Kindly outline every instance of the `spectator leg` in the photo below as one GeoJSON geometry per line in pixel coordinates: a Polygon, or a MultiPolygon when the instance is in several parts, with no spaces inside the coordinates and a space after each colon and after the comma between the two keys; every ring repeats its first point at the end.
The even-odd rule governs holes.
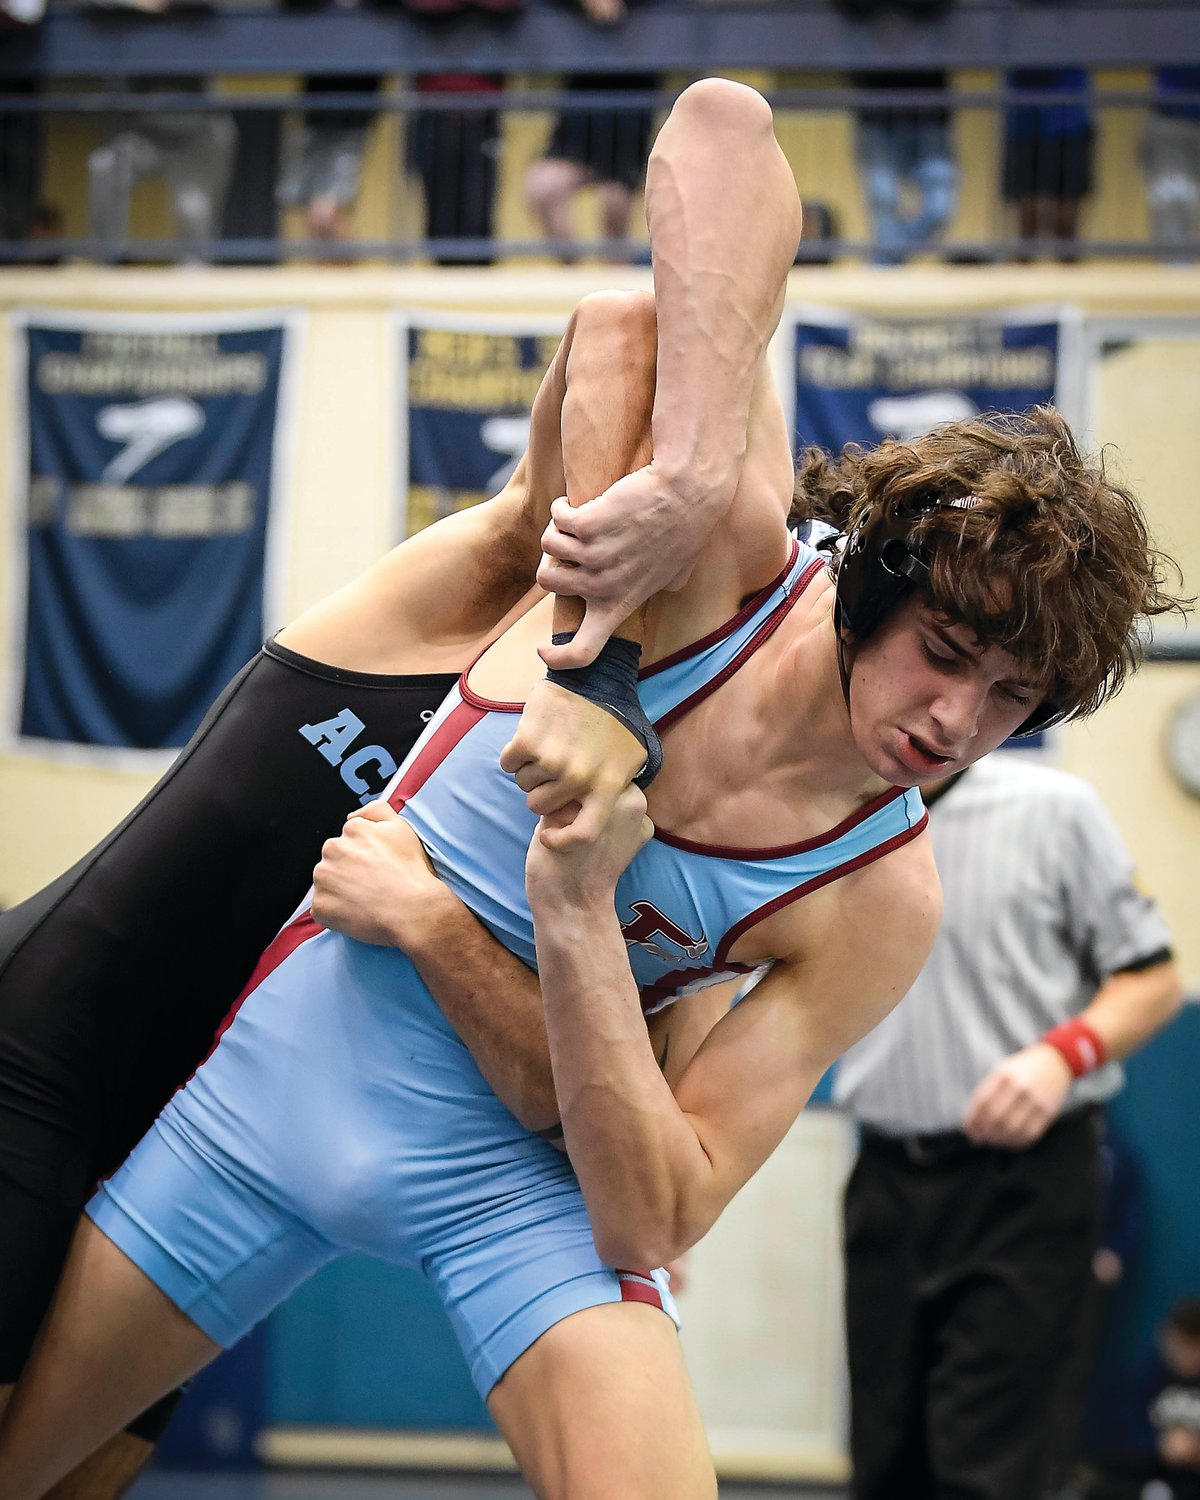
{"type": "Polygon", "coordinates": [[[900,220],[901,183],[894,132],[889,125],[876,121],[859,121],[857,136],[857,151],[862,186],[868,214],[870,234],[876,245],[875,262],[881,264],[892,264],[901,261],[908,242],[900,220]]]}
{"type": "Polygon", "coordinates": [[[90,233],[94,238],[113,244],[128,238],[132,191],[138,181],[153,175],[161,169],[161,155],[157,147],[135,128],[117,132],[108,142],[92,151],[88,164],[90,233]]]}
{"type": "Polygon", "coordinates": [[[1194,238],[1197,214],[1200,209],[1200,122],[1152,115],[1147,123],[1142,152],[1147,202],[1150,211],[1153,239],[1164,245],[1174,247],[1183,245],[1194,238]]]}
{"type": "Polygon", "coordinates": [[[554,158],[544,158],[530,165],[525,179],[524,190],[526,205],[537,217],[546,238],[567,241],[574,239],[574,225],[570,205],[574,194],[592,180],[589,171],[576,163],[554,158]]]}
{"type": "Polygon", "coordinates": [[[193,246],[216,237],[221,222],[232,173],[236,142],[236,127],[231,117],[222,113],[195,117],[186,133],[181,133],[171,150],[164,153],[164,166],[180,239],[193,246]]]}
{"type": "Polygon", "coordinates": [[[628,260],[627,242],[634,194],[621,182],[603,182],[598,186],[602,235],[613,246],[607,258],[611,263],[620,263],[628,260]]]}
{"type": "Polygon", "coordinates": [[[959,175],[948,130],[944,124],[924,123],[918,129],[912,175],[920,195],[920,208],[908,226],[912,244],[917,247],[939,237],[956,214],[959,175]]]}

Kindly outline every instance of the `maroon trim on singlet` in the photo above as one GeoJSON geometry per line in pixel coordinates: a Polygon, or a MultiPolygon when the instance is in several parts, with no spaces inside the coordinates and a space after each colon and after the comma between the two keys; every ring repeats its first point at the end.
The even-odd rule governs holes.
{"type": "Polygon", "coordinates": [[[756,964],[729,963],[680,969],[665,974],[653,982],[639,989],[639,1000],[644,1014],[659,1006],[680,999],[679,993],[684,987],[713,976],[719,976],[723,979],[739,977],[753,973],[756,964]]]}
{"type": "MultiPolygon", "coordinates": [[[[465,735],[484,715],[470,706],[460,705],[451,711],[412,763],[388,799],[397,811],[407,798],[417,791],[465,735]]],[[[261,956],[248,982],[217,1029],[213,1042],[203,1061],[211,1056],[248,996],[305,941],[325,930],[313,916],[311,910],[306,910],[278,933],[261,956]]]]}
{"type": "Polygon", "coordinates": [[[805,568],[793,590],[769,616],[724,668],[662,717],[654,721],[654,726],[660,734],[677,722],[733,676],[745,663],[774,633],[803,595],[812,580],[826,566],[823,559],[817,558],[805,568]]]}
{"type": "Polygon", "coordinates": [[[648,1273],[623,1269],[614,1270],[620,1286],[622,1301],[640,1302],[663,1309],[663,1303],[660,1290],[648,1273]]]}
{"type": "Polygon", "coordinates": [[[904,793],[904,789],[893,787],[876,797],[824,834],[789,845],[757,849],[722,846],[697,842],[656,829],[656,837],[669,846],[697,854],[733,857],[746,862],[764,861],[812,851],[835,841],[904,793]]]}
{"type": "Polygon", "coordinates": [[[483,696],[470,687],[468,680],[469,674],[496,642],[492,642],[485,646],[463,671],[459,680],[459,690],[464,702],[475,708],[490,712],[499,712],[521,714],[525,706],[524,702],[492,700],[483,696]]]}
{"type": "MultiPolygon", "coordinates": [[[[728,620],[707,635],[639,670],[638,677],[640,681],[678,663],[693,657],[733,633],[761,607],[765,599],[784,582],[799,553],[799,543],[793,538],[787,564],[770,584],[757,592],[728,620]]],[[[469,686],[468,675],[492,646],[490,642],[464,671],[459,682],[460,691],[465,702],[490,712],[521,713],[525,706],[524,702],[492,700],[483,696],[469,686]]],[[[823,564],[823,559],[816,559],[812,568],[806,571],[799,583],[800,593],[806,587],[812,573],[823,564]]]]}
{"type": "Polygon", "coordinates": [[[232,1024],[242,1005],[249,995],[305,941],[326,929],[314,919],[310,910],[306,910],[281,930],[262,954],[249,980],[216,1031],[212,1045],[198,1068],[212,1056],[223,1036],[232,1024]]]}
{"type": "Polygon", "coordinates": [[[752,927],[803,897],[873,862],[911,841],[924,831],[928,823],[927,810],[916,824],[858,856],[819,875],[784,893],[743,917],[728,930],[717,947],[714,963],[717,969],[728,967],[727,956],[739,938],[752,927]]]}
{"type": "Polygon", "coordinates": [[[464,737],[486,716],[486,710],[473,703],[462,703],[453,708],[413,760],[388,798],[389,804],[398,811],[427,781],[464,737]]]}
{"type": "MultiPolygon", "coordinates": [[[[694,656],[716,644],[733,633],[760,608],[770,594],[782,585],[795,562],[799,551],[799,542],[792,538],[788,560],[781,572],[767,585],[751,596],[739,609],[735,615],[707,635],[640,669],[638,675],[640,681],[694,656]]],[[[801,591],[807,584],[806,576],[800,583],[801,591]]]]}

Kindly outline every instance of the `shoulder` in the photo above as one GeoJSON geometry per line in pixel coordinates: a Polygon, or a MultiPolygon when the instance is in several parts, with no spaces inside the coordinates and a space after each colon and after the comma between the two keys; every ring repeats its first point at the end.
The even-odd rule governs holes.
{"type": "Polygon", "coordinates": [[[785,908],[775,931],[770,935],[778,957],[790,962],[836,964],[857,970],[904,971],[919,969],[931,948],[942,915],[942,892],[930,838],[924,831],[908,843],[785,908]]]}
{"type": "Polygon", "coordinates": [[[879,1023],[910,989],[932,949],[941,915],[941,890],[927,833],[898,850],[802,899],[786,913],[787,925],[772,935],[780,946],[780,961],[760,989],[766,999],[773,995],[791,1008],[795,1024],[803,1029],[804,1043],[826,1066],[879,1023]]]}

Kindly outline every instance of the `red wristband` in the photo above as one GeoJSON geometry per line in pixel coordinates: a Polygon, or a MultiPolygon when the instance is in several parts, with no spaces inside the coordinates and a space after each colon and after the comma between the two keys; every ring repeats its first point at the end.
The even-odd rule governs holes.
{"type": "Polygon", "coordinates": [[[1073,1075],[1077,1078],[1101,1066],[1106,1060],[1106,1050],[1102,1040],[1092,1027],[1082,1018],[1075,1018],[1046,1032],[1040,1039],[1052,1046],[1063,1056],[1073,1075]]]}

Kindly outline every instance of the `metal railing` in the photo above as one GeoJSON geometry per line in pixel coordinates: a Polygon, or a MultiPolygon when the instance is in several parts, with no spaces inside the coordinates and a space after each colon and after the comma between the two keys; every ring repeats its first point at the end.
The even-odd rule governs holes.
{"type": "MultiPolygon", "coordinates": [[[[406,87],[332,93],[192,92],[172,87],[147,91],[98,79],[95,84],[32,94],[0,91],[0,151],[7,131],[24,129],[32,141],[48,120],[70,117],[95,120],[105,141],[148,121],[223,116],[261,122],[274,117],[284,134],[298,130],[298,115],[317,131],[324,116],[345,121],[391,115],[413,124],[436,125],[443,137],[443,160],[434,189],[453,193],[454,132],[478,146],[481,120],[500,138],[502,117],[516,115],[608,117],[613,131],[647,116],[660,120],[678,90],[654,89],[628,91],[515,88],[473,93],[428,92],[406,87]]],[[[326,240],[267,233],[219,234],[165,240],[76,234],[0,239],[0,264],[15,265],[78,258],[110,263],[198,260],[224,265],[306,259],[408,263],[433,259],[447,264],[535,258],[645,260],[649,249],[643,240],[562,240],[531,234],[516,238],[477,233],[423,234],[399,223],[401,205],[414,218],[405,172],[415,178],[414,163],[397,149],[389,181],[389,232],[381,237],[326,240]]],[[[993,145],[1001,144],[1005,113],[1017,109],[1079,106],[1095,120],[1103,111],[1135,112],[1147,119],[1163,98],[1148,90],[1018,91],[1008,88],[962,90],[801,87],[774,90],[769,96],[784,135],[790,115],[828,115],[830,129],[854,132],[864,116],[911,123],[935,117],[937,112],[987,111],[994,117],[993,145]]],[[[1168,260],[1195,258],[1200,250],[1194,236],[1189,243],[1132,235],[1108,238],[1015,233],[1001,194],[999,154],[985,164],[994,176],[990,220],[969,237],[931,237],[912,251],[964,262],[988,262],[1037,257],[1168,260]]],[[[797,262],[881,257],[878,237],[840,233],[838,202],[824,231],[802,240],[797,262]]],[[[1096,148],[1094,175],[1099,188],[1111,172],[1140,192],[1139,167],[1127,157],[1117,161],[1096,148]]],[[[817,176],[803,146],[792,146],[792,164],[802,191],[817,176]]],[[[1200,94],[1172,93],[1171,104],[1200,110],[1200,94]]],[[[489,219],[489,204],[475,204],[475,219],[489,219]]],[[[855,192],[855,184],[840,185],[846,203],[855,192]]],[[[811,202],[812,221],[824,217],[811,202]]]]}

